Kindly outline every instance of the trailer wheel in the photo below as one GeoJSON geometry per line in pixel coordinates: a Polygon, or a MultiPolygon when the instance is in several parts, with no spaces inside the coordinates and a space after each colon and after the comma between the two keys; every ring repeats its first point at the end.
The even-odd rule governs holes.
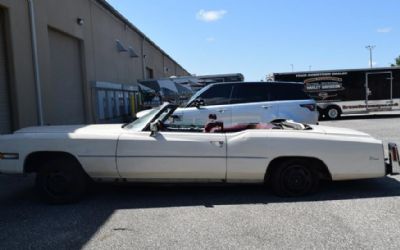
{"type": "Polygon", "coordinates": [[[339,107],[335,106],[328,106],[325,110],[325,115],[328,119],[333,120],[339,119],[341,115],[341,111],[339,107]]]}
{"type": "Polygon", "coordinates": [[[324,113],[323,109],[322,109],[318,107],[317,106],[318,116],[319,114],[318,120],[320,120],[318,121],[323,120],[324,117],[324,113]]]}

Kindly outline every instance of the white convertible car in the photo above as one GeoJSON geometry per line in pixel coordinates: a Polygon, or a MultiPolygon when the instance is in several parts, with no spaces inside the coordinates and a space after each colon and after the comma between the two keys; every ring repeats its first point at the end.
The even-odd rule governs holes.
{"type": "Polygon", "coordinates": [[[59,203],[72,202],[80,199],[90,180],[108,182],[190,182],[269,183],[276,194],[284,196],[295,196],[304,195],[315,191],[321,178],[331,181],[381,177],[399,172],[398,152],[395,144],[389,144],[389,157],[385,160],[383,143],[367,134],[353,130],[302,124],[283,120],[265,124],[243,124],[232,127],[226,127],[215,119],[206,124],[205,128],[189,127],[172,127],[169,122],[176,107],[165,103],[129,125],[50,126],[25,128],[17,131],[13,134],[0,136],[0,173],[13,174],[36,173],[36,184],[41,194],[51,202],[59,203]]]}

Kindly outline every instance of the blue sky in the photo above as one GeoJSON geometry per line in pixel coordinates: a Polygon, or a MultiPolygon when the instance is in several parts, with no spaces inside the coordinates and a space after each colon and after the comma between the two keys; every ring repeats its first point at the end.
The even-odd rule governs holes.
{"type": "Polygon", "coordinates": [[[301,0],[234,0],[149,0],[143,1],[107,0],[111,4],[172,57],[192,74],[244,73],[246,80],[260,80],[270,73],[291,71],[291,63],[296,71],[316,70],[352,68],[363,68],[369,66],[369,53],[365,46],[369,44],[377,45],[373,52],[373,63],[375,67],[389,66],[400,53],[400,1],[396,0],[301,0]]]}

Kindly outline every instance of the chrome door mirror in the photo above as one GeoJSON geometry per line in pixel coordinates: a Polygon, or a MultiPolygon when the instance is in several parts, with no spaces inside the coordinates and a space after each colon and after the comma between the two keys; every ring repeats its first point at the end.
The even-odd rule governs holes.
{"type": "Polygon", "coordinates": [[[172,115],[168,118],[170,118],[172,123],[178,122],[182,121],[182,117],[178,115],[172,115]]]}
{"type": "Polygon", "coordinates": [[[204,100],[200,99],[198,99],[194,101],[194,106],[199,109],[201,106],[205,106],[205,104],[204,100]]]}

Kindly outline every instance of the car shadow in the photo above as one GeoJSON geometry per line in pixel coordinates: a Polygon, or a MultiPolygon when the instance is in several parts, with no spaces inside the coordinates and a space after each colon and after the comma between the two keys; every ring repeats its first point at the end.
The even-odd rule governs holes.
{"type": "MultiPolygon", "coordinates": [[[[116,210],[125,209],[145,209],[175,207],[201,206],[210,209],[222,205],[239,205],[310,202],[391,197],[400,197],[400,181],[389,177],[378,179],[322,183],[320,191],[314,195],[298,198],[283,198],[274,196],[268,187],[261,185],[113,185],[95,184],[88,195],[81,203],[66,205],[49,205],[42,202],[38,197],[33,186],[33,178],[17,182],[15,178],[0,177],[0,249],[41,248],[63,248],[68,249],[83,248],[116,210]]],[[[121,230],[117,226],[114,230],[121,230]]]]}
{"type": "Polygon", "coordinates": [[[88,198],[85,202],[91,203],[100,201],[112,204],[118,208],[129,208],[133,209],[169,207],[196,206],[200,206],[211,207],[221,205],[260,204],[278,203],[285,202],[291,203],[296,202],[309,202],[354,199],[392,197],[400,196],[400,182],[394,178],[388,177],[379,179],[357,180],[350,181],[330,182],[323,182],[318,192],[312,195],[295,198],[288,198],[278,197],[274,195],[269,187],[264,185],[234,184],[219,185],[215,184],[140,184],[114,185],[96,185],[95,191],[92,191],[88,198]]]}

